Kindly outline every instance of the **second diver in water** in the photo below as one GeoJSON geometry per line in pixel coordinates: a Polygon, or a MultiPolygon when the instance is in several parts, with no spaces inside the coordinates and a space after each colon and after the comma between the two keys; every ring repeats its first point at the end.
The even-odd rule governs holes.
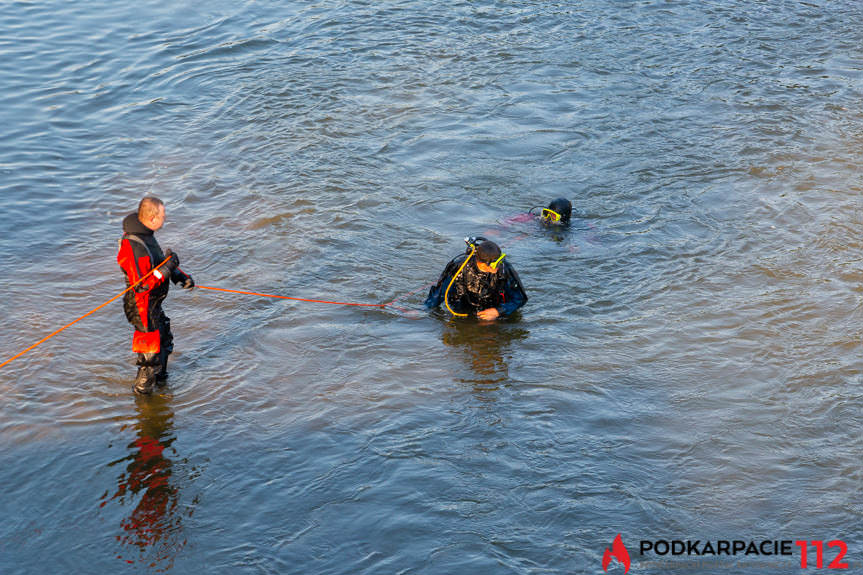
{"type": "Polygon", "coordinates": [[[550,203],[547,207],[542,209],[539,215],[542,223],[548,226],[568,226],[570,222],[572,210],[572,204],[567,198],[557,198],[550,203]]]}
{"type": "Polygon", "coordinates": [[[448,263],[436,284],[430,288],[425,304],[427,308],[438,307],[443,303],[452,314],[459,316],[476,315],[479,319],[492,320],[508,315],[525,304],[528,299],[519,277],[514,269],[506,260],[498,245],[483,238],[467,238],[468,250],[448,263]]]}

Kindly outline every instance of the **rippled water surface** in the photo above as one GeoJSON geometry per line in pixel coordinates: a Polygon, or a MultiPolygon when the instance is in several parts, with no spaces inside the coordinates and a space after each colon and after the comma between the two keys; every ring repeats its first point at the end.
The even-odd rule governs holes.
{"type": "MultiPolygon", "coordinates": [[[[131,331],[116,301],[0,369],[0,573],[601,573],[603,552],[620,532],[638,573],[667,573],[637,554],[639,539],[843,539],[852,572],[863,563],[861,226],[863,222],[863,7],[857,2],[186,2],[98,2],[0,2],[0,291],[4,300],[0,361],[119,293],[124,284],[114,256],[122,218],[148,193],[167,202],[168,223],[158,235],[201,285],[317,299],[372,303],[400,300],[386,309],[336,306],[214,292],[173,290],[166,303],[177,340],[169,384],[158,397],[134,398],[131,331]],[[473,233],[496,239],[521,275],[531,300],[514,318],[488,325],[421,310],[422,290],[473,233]],[[558,196],[571,197],[576,213],[571,230],[556,234],[514,216],[558,196]]],[[[719,563],[722,573],[767,573],[751,556],[748,564],[719,563]]],[[[801,572],[796,556],[772,572],[801,572]]]]}

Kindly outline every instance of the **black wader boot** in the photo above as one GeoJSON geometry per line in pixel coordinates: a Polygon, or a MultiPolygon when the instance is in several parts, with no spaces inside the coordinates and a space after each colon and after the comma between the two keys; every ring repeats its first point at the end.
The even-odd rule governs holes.
{"type": "Polygon", "coordinates": [[[133,392],[142,395],[148,395],[152,393],[160,367],[159,358],[160,354],[152,353],[139,353],[137,363],[139,367],[133,386],[133,392]]]}
{"type": "Polygon", "coordinates": [[[168,377],[167,365],[168,357],[173,352],[173,337],[170,326],[170,319],[162,313],[159,325],[161,343],[161,349],[158,355],[159,371],[156,376],[156,383],[161,386],[165,385],[168,377]]]}

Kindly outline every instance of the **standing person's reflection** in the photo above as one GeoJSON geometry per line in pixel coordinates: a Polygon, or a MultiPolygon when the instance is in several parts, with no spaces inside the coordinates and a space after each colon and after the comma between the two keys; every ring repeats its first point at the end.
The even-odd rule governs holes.
{"type": "MultiPolygon", "coordinates": [[[[110,466],[126,463],[125,470],[118,476],[116,493],[109,497],[129,506],[139,497],[133,509],[121,522],[122,532],[116,539],[125,546],[136,548],[138,552],[137,559],[123,557],[129,564],[139,561],[154,565],[167,560],[169,564],[186,543],[182,536],[182,520],[184,514],[179,504],[180,492],[176,478],[172,479],[175,464],[167,457],[168,453],[177,454],[171,446],[176,438],[172,429],[173,412],[165,396],[156,395],[145,398],[138,398],[136,407],[138,418],[136,425],[137,437],[128,446],[130,453],[125,458],[111,463],[110,466]]],[[[107,491],[102,504],[106,504],[109,499],[107,491]]]]}

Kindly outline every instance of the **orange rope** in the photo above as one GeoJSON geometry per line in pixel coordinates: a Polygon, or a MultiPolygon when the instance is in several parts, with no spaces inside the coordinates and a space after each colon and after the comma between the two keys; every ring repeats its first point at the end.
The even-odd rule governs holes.
{"type": "MultiPolygon", "coordinates": [[[[419,289],[399,297],[390,302],[379,304],[344,302],[302,298],[236,290],[206,286],[195,286],[200,289],[257,296],[308,302],[338,305],[372,307],[382,308],[393,305],[396,301],[423,289],[419,289]]],[[[102,304],[71,322],[58,329],[4,362],[0,364],[1,368],[71,326],[106,306],[133,289],[153,273],[155,269],[167,262],[171,258],[167,258],[151,270],[136,282],[121,292],[102,304]]]]}
{"type": "Polygon", "coordinates": [[[78,318],[53,332],[22,351],[4,362],[0,366],[1,368],[51,338],[72,325],[101,309],[125,294],[134,288],[149,276],[160,266],[167,262],[171,257],[167,257],[157,266],[152,269],[137,281],[121,292],[102,304],[78,318]]]}
{"type": "Polygon", "coordinates": [[[427,284],[412,291],[406,293],[397,297],[393,300],[389,302],[381,305],[383,306],[392,306],[396,302],[409,296],[429,288],[430,287],[436,284],[427,284]]]}
{"type": "Polygon", "coordinates": [[[195,286],[200,289],[249,295],[282,299],[338,305],[376,307],[383,307],[388,304],[380,304],[362,303],[342,302],[332,301],[284,296],[245,291],[235,290],[205,286],[195,286]]]}

